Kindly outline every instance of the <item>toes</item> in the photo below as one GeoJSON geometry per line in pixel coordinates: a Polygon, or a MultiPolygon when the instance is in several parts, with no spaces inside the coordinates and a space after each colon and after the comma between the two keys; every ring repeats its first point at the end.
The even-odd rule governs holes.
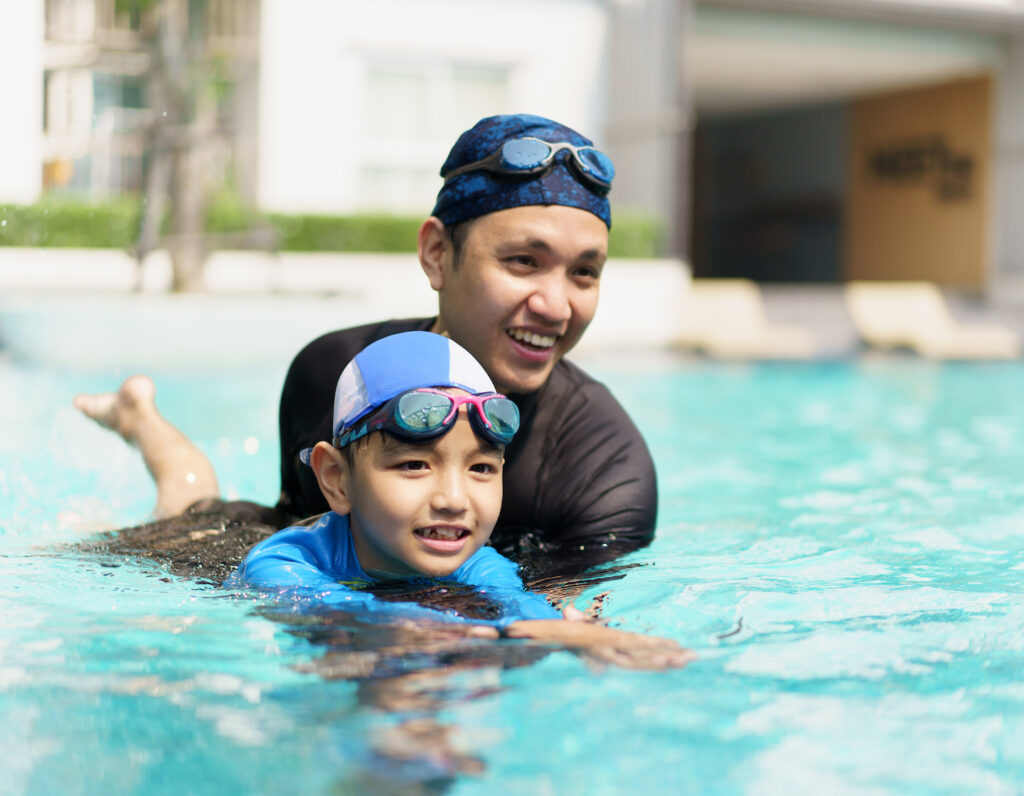
{"type": "Polygon", "coordinates": [[[117,420],[117,395],[113,393],[105,393],[101,394],[78,394],[73,399],[73,405],[89,418],[106,428],[113,429],[117,420]]]}
{"type": "Polygon", "coordinates": [[[73,405],[88,417],[102,426],[118,433],[127,440],[130,440],[138,423],[138,418],[155,406],[155,387],[149,376],[137,375],[125,380],[116,393],[78,394],[73,399],[73,405]]]}

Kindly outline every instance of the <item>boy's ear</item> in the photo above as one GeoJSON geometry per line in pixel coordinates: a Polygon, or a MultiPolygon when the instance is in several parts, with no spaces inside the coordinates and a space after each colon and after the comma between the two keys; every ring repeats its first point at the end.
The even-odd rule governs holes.
{"type": "Polygon", "coordinates": [[[326,442],[321,441],[312,449],[310,463],[318,482],[320,489],[332,511],[342,515],[351,513],[351,503],[349,496],[351,488],[351,467],[341,451],[326,442]]]}
{"type": "Polygon", "coordinates": [[[444,286],[446,273],[446,265],[451,260],[452,252],[451,242],[445,232],[444,224],[437,218],[432,216],[424,221],[418,232],[418,253],[421,266],[428,279],[432,289],[439,292],[444,286]]]}

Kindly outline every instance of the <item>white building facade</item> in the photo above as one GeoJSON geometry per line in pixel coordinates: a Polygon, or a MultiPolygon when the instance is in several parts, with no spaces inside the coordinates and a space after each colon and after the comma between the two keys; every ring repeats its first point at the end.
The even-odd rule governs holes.
{"type": "Polygon", "coordinates": [[[24,204],[34,202],[41,193],[43,92],[42,86],[44,33],[43,26],[43,0],[21,0],[6,3],[3,10],[4,22],[0,26],[0,72],[5,78],[3,122],[0,126],[0,203],[24,204]]]}
{"type": "Polygon", "coordinates": [[[549,116],[598,138],[604,127],[604,72],[607,23],[603,3],[593,0],[448,0],[427,3],[411,0],[368,3],[357,0],[264,0],[260,108],[259,200],[263,208],[276,211],[337,213],[375,211],[422,213],[429,210],[440,185],[439,167],[457,135],[482,117],[509,112],[528,112],[549,116]]]}

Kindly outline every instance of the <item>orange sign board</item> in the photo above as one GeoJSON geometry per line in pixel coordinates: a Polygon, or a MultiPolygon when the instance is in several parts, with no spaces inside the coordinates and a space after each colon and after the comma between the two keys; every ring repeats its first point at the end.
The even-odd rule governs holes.
{"type": "Polygon", "coordinates": [[[925,280],[946,284],[982,286],[986,273],[989,245],[992,80],[987,76],[856,101],[851,108],[849,186],[846,211],[845,279],[877,280],[925,280]]]}

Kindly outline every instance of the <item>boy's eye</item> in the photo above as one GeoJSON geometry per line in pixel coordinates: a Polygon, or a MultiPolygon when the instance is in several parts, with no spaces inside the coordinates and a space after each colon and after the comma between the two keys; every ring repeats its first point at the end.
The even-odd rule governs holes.
{"type": "Polygon", "coordinates": [[[419,471],[427,469],[427,465],[426,461],[416,460],[407,461],[401,462],[397,465],[397,469],[408,471],[419,471]]]}
{"type": "Polygon", "coordinates": [[[493,463],[482,462],[471,465],[470,470],[472,472],[480,474],[493,474],[497,473],[498,469],[493,463]]]}

